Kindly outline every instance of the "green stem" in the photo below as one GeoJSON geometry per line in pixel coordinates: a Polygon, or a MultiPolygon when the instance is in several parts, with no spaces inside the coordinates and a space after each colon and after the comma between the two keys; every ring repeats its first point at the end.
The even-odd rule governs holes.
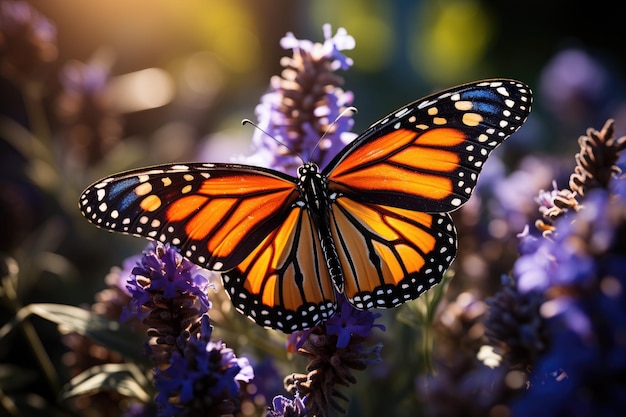
{"type": "Polygon", "coordinates": [[[434,374],[434,370],[432,354],[433,348],[433,338],[432,321],[427,323],[422,326],[422,347],[421,351],[423,356],[423,360],[424,368],[427,374],[434,374]]]}

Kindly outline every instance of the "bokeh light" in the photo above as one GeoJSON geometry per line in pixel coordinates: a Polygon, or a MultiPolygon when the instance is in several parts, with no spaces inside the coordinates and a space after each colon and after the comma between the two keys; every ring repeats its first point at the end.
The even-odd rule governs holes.
{"type": "Polygon", "coordinates": [[[435,2],[423,2],[421,6],[412,11],[416,24],[412,27],[409,53],[411,62],[415,71],[422,74],[430,83],[439,84],[462,80],[470,74],[474,73],[477,65],[484,58],[490,40],[493,35],[493,29],[487,12],[481,2],[473,0],[443,0],[435,2]]]}

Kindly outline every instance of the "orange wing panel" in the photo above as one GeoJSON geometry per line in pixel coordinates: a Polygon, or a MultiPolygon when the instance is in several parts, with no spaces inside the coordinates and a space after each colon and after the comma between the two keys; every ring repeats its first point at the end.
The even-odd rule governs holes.
{"type": "MultiPolygon", "coordinates": [[[[262,224],[269,218],[279,212],[283,211],[288,204],[289,197],[292,195],[293,190],[287,190],[266,195],[246,198],[238,200],[235,209],[225,214],[221,219],[222,220],[219,226],[210,236],[207,243],[207,249],[217,257],[228,257],[242,241],[254,230],[262,224]]],[[[216,216],[215,212],[212,216],[216,216]]]]}
{"type": "Polygon", "coordinates": [[[224,282],[236,308],[263,326],[278,328],[287,332],[310,327],[333,314],[335,307],[334,289],[323,257],[320,242],[309,215],[305,209],[294,207],[280,226],[270,234],[238,265],[233,269],[224,273],[224,282]]]}
{"type": "MultiPolygon", "coordinates": [[[[475,183],[474,179],[462,181],[462,177],[467,175],[461,171],[462,155],[459,147],[467,141],[467,136],[460,130],[444,127],[432,127],[424,131],[404,129],[400,128],[362,144],[347,153],[328,175],[330,189],[356,200],[386,205],[395,205],[427,211],[451,211],[462,203],[457,198],[460,189],[455,188],[455,184],[475,183]]],[[[461,188],[466,190],[467,185],[461,188]]]]}
{"type": "Polygon", "coordinates": [[[390,152],[410,145],[414,142],[417,135],[415,132],[403,129],[398,129],[386,135],[377,138],[373,141],[362,145],[347,155],[337,167],[332,172],[328,178],[337,178],[354,169],[365,164],[389,158],[390,152]]]}
{"type": "Polygon", "coordinates": [[[449,215],[431,214],[386,206],[356,202],[346,197],[341,197],[336,200],[331,213],[331,230],[337,249],[344,275],[344,291],[349,301],[359,308],[392,307],[408,300],[413,299],[440,280],[444,270],[453,260],[456,249],[455,231],[449,215]]]}
{"type": "Polygon", "coordinates": [[[228,176],[208,177],[198,191],[201,194],[212,196],[231,196],[236,195],[243,196],[253,194],[263,190],[287,191],[292,188],[291,184],[279,178],[275,178],[255,173],[253,174],[245,174],[228,176]]]}
{"type": "Polygon", "coordinates": [[[448,148],[460,145],[468,138],[464,133],[457,129],[451,128],[443,128],[435,128],[421,133],[417,138],[415,144],[421,146],[426,147],[430,146],[435,147],[441,147],[448,148]]]}

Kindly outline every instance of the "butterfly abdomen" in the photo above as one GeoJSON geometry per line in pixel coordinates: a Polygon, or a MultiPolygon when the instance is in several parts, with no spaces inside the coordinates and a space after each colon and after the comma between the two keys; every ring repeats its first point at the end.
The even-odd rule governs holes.
{"type": "Polygon", "coordinates": [[[341,293],[344,291],[344,283],[342,269],[336,247],[327,222],[326,227],[319,229],[321,247],[326,263],[330,277],[337,291],[341,293]]]}

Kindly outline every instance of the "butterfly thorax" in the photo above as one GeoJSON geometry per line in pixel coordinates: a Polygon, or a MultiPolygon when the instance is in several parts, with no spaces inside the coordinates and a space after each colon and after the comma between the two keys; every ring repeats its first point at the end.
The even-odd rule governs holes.
{"type": "Polygon", "coordinates": [[[306,163],[298,168],[298,188],[303,199],[310,213],[315,217],[326,217],[328,210],[328,191],[327,182],[320,172],[318,166],[313,163],[306,163]]]}
{"type": "Polygon", "coordinates": [[[330,210],[331,200],[329,196],[327,179],[320,173],[317,165],[313,163],[306,163],[298,168],[298,188],[305,207],[309,214],[317,229],[321,247],[328,269],[331,278],[336,288],[339,292],[343,292],[343,275],[341,269],[339,258],[332,235],[330,225],[330,210]]]}

